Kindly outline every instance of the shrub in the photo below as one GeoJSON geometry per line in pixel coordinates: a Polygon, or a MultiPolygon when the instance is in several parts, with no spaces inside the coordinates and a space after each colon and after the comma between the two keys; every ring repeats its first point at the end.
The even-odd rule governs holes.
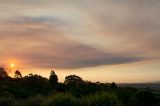
{"type": "Polygon", "coordinates": [[[114,93],[110,92],[100,92],[98,93],[94,94],[96,95],[91,95],[87,97],[85,97],[85,100],[88,102],[89,106],[121,106],[121,104],[118,99],[116,95],[114,93]]]}
{"type": "Polygon", "coordinates": [[[39,95],[38,96],[27,98],[29,99],[22,99],[21,101],[21,99],[14,102],[15,103],[10,106],[43,106],[43,103],[45,99],[43,99],[45,98],[39,95]]]}
{"type": "Polygon", "coordinates": [[[14,102],[15,102],[14,99],[10,98],[0,98],[0,106],[13,106],[14,102]]]}
{"type": "Polygon", "coordinates": [[[138,90],[132,98],[130,104],[130,106],[155,106],[157,104],[157,100],[155,96],[152,92],[144,90],[140,91],[142,90],[139,91],[138,90]]]}
{"type": "Polygon", "coordinates": [[[45,105],[50,106],[81,106],[79,105],[80,101],[81,100],[79,100],[71,95],[72,94],[67,94],[59,93],[61,94],[57,94],[49,97],[47,103],[44,105],[47,106],[45,105]]]}
{"type": "Polygon", "coordinates": [[[42,105],[45,99],[41,96],[39,94],[38,96],[30,98],[26,101],[25,106],[42,106],[42,105]]]}
{"type": "Polygon", "coordinates": [[[130,100],[131,100],[133,96],[133,94],[134,96],[137,91],[138,90],[134,88],[130,88],[128,87],[126,88],[121,88],[117,90],[117,94],[119,99],[124,105],[129,106],[130,106],[130,100]]]}

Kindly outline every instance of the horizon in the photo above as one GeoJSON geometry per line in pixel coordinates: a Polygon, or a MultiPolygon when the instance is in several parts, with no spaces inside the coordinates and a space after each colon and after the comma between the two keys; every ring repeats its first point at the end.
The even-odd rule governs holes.
{"type": "Polygon", "coordinates": [[[130,83],[140,83],[160,81],[160,27],[160,1],[156,0],[129,0],[131,1],[124,0],[120,1],[116,0],[104,0],[98,1],[94,0],[91,2],[84,0],[79,1],[71,0],[66,1],[64,0],[60,1],[52,0],[54,1],[46,0],[20,0],[22,1],[14,0],[10,1],[2,0],[0,2],[0,59],[1,57],[0,65],[4,64],[11,68],[9,75],[13,76],[15,70],[20,70],[23,76],[27,75],[30,73],[37,74],[42,76],[48,78],[51,70],[54,70],[58,76],[60,83],[64,81],[65,76],[74,74],[79,76],[86,80],[96,82],[98,81],[103,82],[130,83]]]}

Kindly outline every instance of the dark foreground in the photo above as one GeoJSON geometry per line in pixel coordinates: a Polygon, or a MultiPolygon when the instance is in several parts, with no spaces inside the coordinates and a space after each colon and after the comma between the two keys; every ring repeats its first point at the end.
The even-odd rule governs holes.
{"type": "Polygon", "coordinates": [[[136,88],[124,86],[122,87],[117,86],[115,83],[98,83],[100,82],[95,83],[87,81],[85,81],[81,78],[80,77],[75,75],[71,75],[66,77],[64,83],[60,83],[59,84],[57,75],[52,71],[49,79],[47,79],[38,75],[29,74],[28,76],[22,77],[19,72],[19,74],[15,72],[15,78],[12,78],[8,76],[3,76],[5,75],[0,76],[0,106],[160,106],[160,90],[148,88],[136,88]]]}

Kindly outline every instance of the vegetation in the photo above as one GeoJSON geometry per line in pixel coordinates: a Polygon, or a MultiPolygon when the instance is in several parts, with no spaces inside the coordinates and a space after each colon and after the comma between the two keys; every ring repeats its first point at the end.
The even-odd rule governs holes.
{"type": "Polygon", "coordinates": [[[30,74],[26,76],[22,77],[20,71],[16,70],[15,73],[15,77],[13,78],[9,77],[5,69],[4,68],[0,68],[0,106],[160,106],[160,91],[149,89],[124,88],[121,88],[117,86],[114,82],[112,83],[102,83],[98,82],[94,83],[93,82],[85,81],[80,77],[75,75],[70,75],[65,77],[65,79],[64,83],[62,83],[58,82],[58,77],[54,71],[51,71],[49,79],[48,79],[36,74],[30,74]]]}

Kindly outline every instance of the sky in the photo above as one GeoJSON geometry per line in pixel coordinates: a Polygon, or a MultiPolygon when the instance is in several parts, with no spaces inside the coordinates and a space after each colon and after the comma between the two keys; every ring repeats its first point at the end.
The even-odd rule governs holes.
{"type": "Polygon", "coordinates": [[[160,0],[0,0],[0,65],[6,64],[7,65],[12,63],[16,64],[9,74],[13,76],[15,69],[19,69],[24,76],[30,73],[38,74],[48,78],[51,70],[55,70],[55,71],[59,77],[59,81],[63,82],[65,76],[73,74],[80,76],[85,80],[96,82],[96,81],[105,82],[131,83],[160,81],[160,20],[160,0]]]}

